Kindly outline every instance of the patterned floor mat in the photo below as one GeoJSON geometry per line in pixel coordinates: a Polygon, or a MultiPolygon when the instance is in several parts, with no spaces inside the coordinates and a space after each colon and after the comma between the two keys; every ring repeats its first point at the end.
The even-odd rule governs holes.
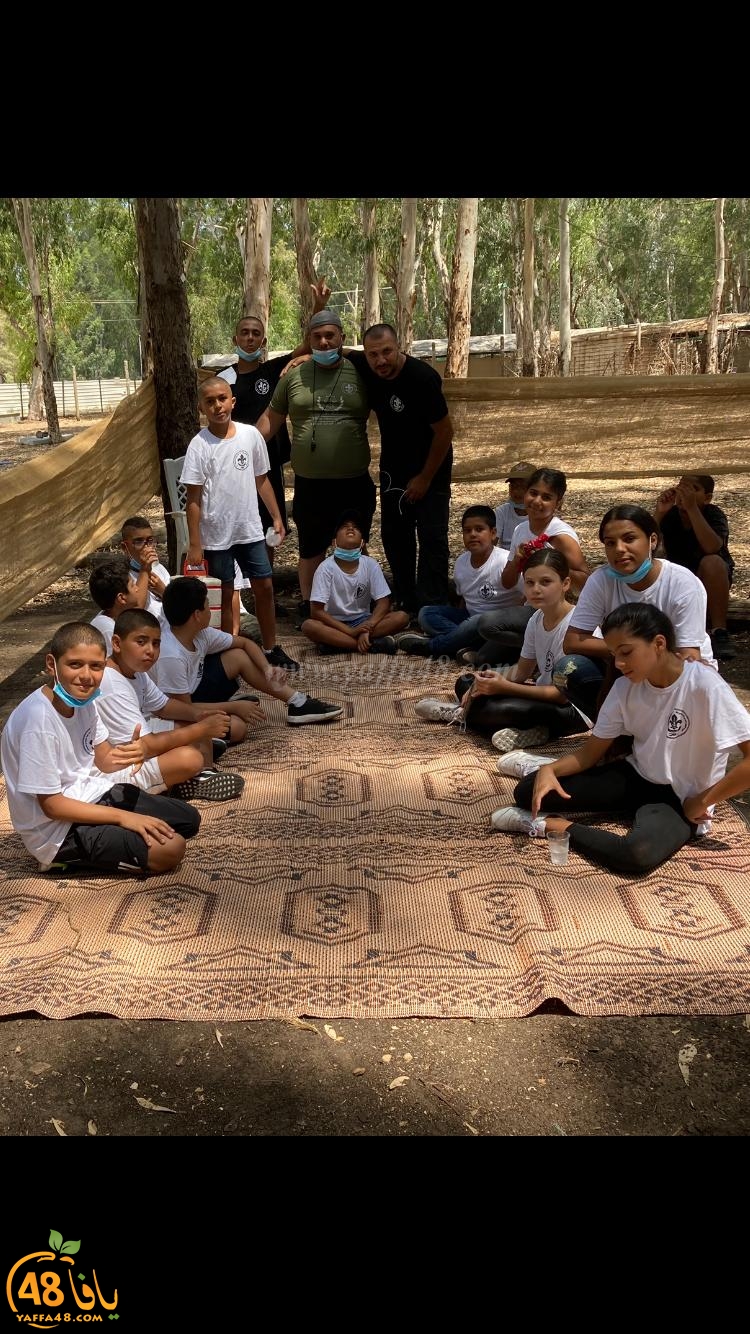
{"type": "Polygon", "coordinates": [[[414,717],[414,703],[425,696],[450,697],[457,669],[406,657],[321,658],[298,636],[286,635],[285,645],[303,664],[302,685],[313,694],[346,706],[342,722],[294,729],[286,726],[284,706],[272,700],[251,741],[227,754],[221,766],[245,774],[245,788],[238,801],[201,805],[202,827],[178,873],[143,881],[122,878],[50,879],[37,873],[10,826],[4,792],[0,812],[0,1014],[35,1012],[57,1018],[94,1012],[141,1019],[243,1020],[298,1015],[375,1018],[418,1016],[512,1017],[526,1015],[553,997],[581,1015],[750,1012],[750,831],[730,803],[721,805],[711,837],[686,848],[648,877],[626,878],[600,870],[572,851],[567,867],[551,867],[544,842],[492,832],[491,811],[512,801],[513,781],[499,776],[488,740],[414,717]]]}

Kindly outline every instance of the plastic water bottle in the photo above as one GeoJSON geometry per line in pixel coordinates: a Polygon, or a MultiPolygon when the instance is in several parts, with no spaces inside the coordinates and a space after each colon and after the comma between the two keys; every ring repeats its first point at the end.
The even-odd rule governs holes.
{"type": "Polygon", "coordinates": [[[280,544],[282,540],[281,536],[277,533],[272,526],[269,526],[265,534],[265,543],[271,548],[275,548],[280,544]]]}

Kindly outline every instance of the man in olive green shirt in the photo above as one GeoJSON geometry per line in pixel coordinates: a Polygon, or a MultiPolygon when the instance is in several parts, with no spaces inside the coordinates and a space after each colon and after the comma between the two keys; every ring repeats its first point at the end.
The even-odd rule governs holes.
{"type": "Polygon", "coordinates": [[[299,538],[299,581],[304,603],[309,601],[314,573],[324,558],[339,517],[344,510],[355,509],[361,518],[360,527],[366,543],[376,503],[376,488],[369,474],[370,450],[366,426],[370,410],[365,385],[351,363],[342,355],[343,333],[340,319],[335,311],[325,309],[314,314],[308,327],[312,358],[281,377],[268,407],[255,424],[266,440],[276,433],[288,415],[292,425],[291,463],[295,476],[293,515],[299,538]]]}

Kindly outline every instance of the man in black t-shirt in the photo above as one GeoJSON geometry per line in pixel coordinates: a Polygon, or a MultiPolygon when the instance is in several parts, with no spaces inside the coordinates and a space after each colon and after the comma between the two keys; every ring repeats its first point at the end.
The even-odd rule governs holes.
{"type": "Polygon", "coordinates": [[[659,495],[654,511],[654,517],[659,525],[666,559],[691,570],[705,586],[707,595],[707,610],[714,653],[717,660],[730,660],[737,655],[726,627],[729,593],[733,577],[734,563],[728,548],[729,527],[726,513],[713,503],[714,481],[713,476],[695,473],[683,475],[676,487],[669,487],[659,495]]]}
{"type": "Polygon", "coordinates": [[[394,597],[402,608],[415,614],[423,605],[444,604],[449,600],[449,561],[448,528],[452,458],[452,426],[439,375],[431,367],[399,350],[396,331],[390,324],[376,324],[363,334],[364,353],[350,350],[347,354],[366,383],[372,409],[376,412],[381,438],[380,472],[381,532],[384,548],[393,578],[394,597]]]}

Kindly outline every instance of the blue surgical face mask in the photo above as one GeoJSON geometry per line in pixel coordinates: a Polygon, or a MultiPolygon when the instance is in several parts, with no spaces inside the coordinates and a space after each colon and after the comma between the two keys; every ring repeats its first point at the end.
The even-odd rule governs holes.
{"type": "Polygon", "coordinates": [[[98,686],[87,699],[83,700],[77,699],[70,695],[60,683],[57,677],[57,671],[55,665],[55,683],[52,689],[52,693],[68,706],[75,710],[91,703],[101,694],[101,690],[98,686]]]}
{"type": "Polygon", "coordinates": [[[132,570],[136,572],[140,572],[143,567],[140,562],[135,559],[136,558],[131,557],[129,561],[129,565],[132,570]]]}
{"type": "Polygon", "coordinates": [[[630,573],[624,573],[617,571],[608,564],[604,567],[606,575],[612,579],[631,585],[641,581],[646,577],[653,566],[653,561],[649,555],[638,568],[638,569],[630,573]]]}
{"type": "Polygon", "coordinates": [[[324,366],[328,366],[334,364],[341,358],[341,349],[331,349],[326,351],[312,351],[313,360],[318,364],[324,366]]]}
{"type": "Polygon", "coordinates": [[[241,360],[248,362],[252,362],[257,360],[262,354],[263,349],[262,345],[254,352],[250,353],[246,353],[235,344],[235,350],[241,360]]]}
{"type": "Polygon", "coordinates": [[[362,554],[360,547],[354,550],[345,549],[335,546],[333,550],[333,556],[343,561],[358,562],[362,554]]]}

